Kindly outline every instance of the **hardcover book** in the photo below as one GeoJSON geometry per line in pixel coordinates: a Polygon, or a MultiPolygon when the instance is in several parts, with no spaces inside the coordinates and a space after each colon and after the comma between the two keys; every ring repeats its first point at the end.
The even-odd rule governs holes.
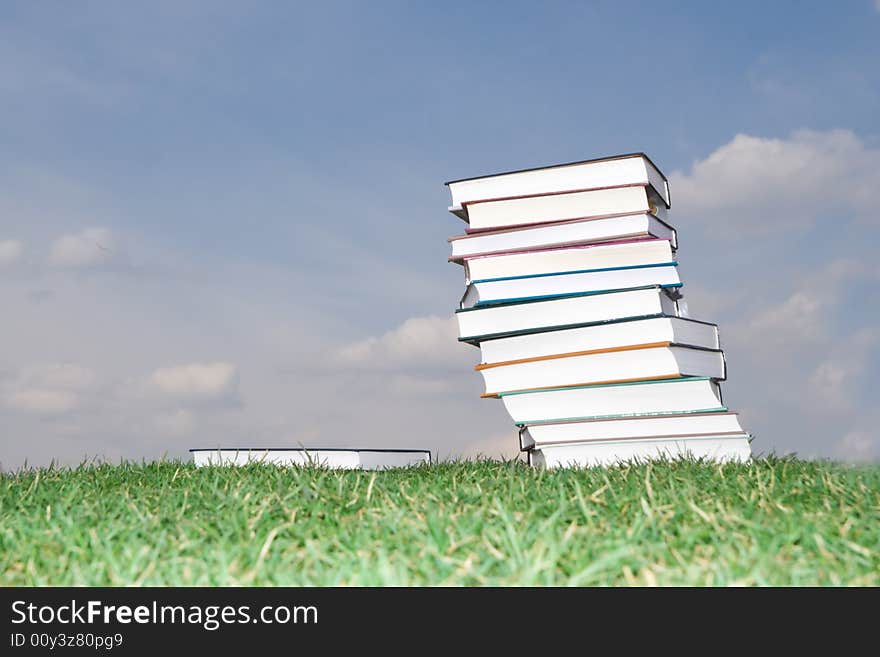
{"type": "Polygon", "coordinates": [[[465,308],[499,303],[565,296],[605,290],[619,290],[658,285],[679,285],[681,281],[678,274],[676,262],[649,264],[580,271],[507,277],[472,281],[467,287],[459,306],[465,308]]]}
{"type": "Polygon", "coordinates": [[[607,383],[615,383],[695,376],[723,380],[726,374],[723,351],[669,343],[653,343],[551,355],[478,365],[474,368],[482,374],[486,388],[485,396],[490,397],[506,392],[607,383]]]}
{"type": "Polygon", "coordinates": [[[605,384],[502,393],[498,394],[515,424],[522,425],[545,421],[602,418],[667,413],[704,412],[725,410],[719,383],[707,377],[689,377],[617,384],[605,384]]]}
{"type": "Polygon", "coordinates": [[[589,292],[557,298],[521,301],[463,308],[456,311],[460,339],[478,344],[483,340],[498,337],[521,334],[529,330],[576,326],[626,318],[638,318],[653,315],[679,316],[678,300],[680,296],[677,285],[669,285],[617,290],[589,292]]]}
{"type": "Polygon", "coordinates": [[[668,437],[645,439],[557,445],[548,445],[528,452],[529,463],[537,467],[555,468],[560,467],[589,467],[610,465],[623,462],[642,461],[653,459],[707,459],[722,462],[742,462],[750,459],[750,434],[691,437],[668,437]]]}
{"type": "Polygon", "coordinates": [[[628,416],[534,423],[522,426],[520,430],[520,446],[522,451],[545,445],[658,437],[669,438],[677,436],[692,437],[712,435],[730,435],[744,433],[735,412],[724,411],[713,412],[660,414],[654,415],[628,416]]]}
{"type": "Polygon", "coordinates": [[[666,316],[655,316],[646,318],[618,320],[604,323],[570,328],[552,327],[548,330],[481,341],[480,345],[482,362],[487,363],[509,361],[557,354],[622,347],[634,345],[666,342],[684,344],[715,350],[721,349],[717,325],[682,317],[666,316]]]}
{"type": "Polygon", "coordinates": [[[462,262],[464,257],[526,251],[557,246],[567,246],[645,237],[653,237],[670,240],[674,249],[678,247],[676,230],[650,213],[631,214],[556,222],[490,231],[473,232],[448,238],[452,251],[449,261],[462,262]]]}
{"type": "Polygon", "coordinates": [[[259,448],[199,448],[190,450],[196,466],[238,466],[259,463],[286,466],[311,466],[335,469],[363,469],[370,470],[407,467],[432,463],[430,452],[426,450],[380,449],[339,449],[321,448],[317,449],[259,448]]]}
{"type": "Polygon", "coordinates": [[[649,184],[662,199],[667,207],[671,206],[670,194],[666,178],[645,153],[628,154],[506,172],[446,182],[452,197],[450,211],[460,216],[464,215],[462,203],[480,200],[506,198],[524,195],[599,188],[633,184],[649,184]]]}
{"type": "Polygon", "coordinates": [[[648,212],[662,220],[666,220],[666,206],[652,187],[645,185],[628,185],[624,186],[566,192],[537,194],[510,198],[466,202],[463,207],[468,223],[468,231],[495,230],[502,228],[607,216],[623,213],[648,212]]]}
{"type": "Polygon", "coordinates": [[[557,273],[668,263],[675,260],[673,249],[669,240],[647,238],[569,247],[557,247],[526,252],[504,253],[494,255],[468,257],[464,259],[465,274],[468,281],[557,273]]]}

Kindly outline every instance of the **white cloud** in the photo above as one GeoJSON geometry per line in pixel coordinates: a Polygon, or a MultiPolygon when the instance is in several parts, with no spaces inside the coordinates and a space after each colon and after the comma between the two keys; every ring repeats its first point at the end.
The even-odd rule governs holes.
{"type": "Polygon", "coordinates": [[[4,381],[2,386],[5,400],[8,407],[21,412],[42,415],[56,415],[68,412],[79,406],[82,401],[82,394],[94,386],[96,379],[94,372],[80,365],[71,363],[50,363],[23,367],[15,375],[4,381]]]}
{"type": "Polygon", "coordinates": [[[847,398],[847,383],[859,373],[859,369],[850,365],[829,360],[826,360],[818,365],[809,378],[808,382],[812,393],[818,403],[823,405],[827,409],[839,409],[851,404],[852,400],[847,398]]]}
{"type": "Polygon", "coordinates": [[[856,403],[858,389],[871,357],[880,343],[880,329],[864,329],[841,341],[830,349],[825,359],[818,364],[809,377],[807,391],[815,404],[832,411],[852,409],[856,403]]]}
{"type": "Polygon", "coordinates": [[[51,364],[33,365],[22,368],[19,377],[20,384],[30,387],[35,387],[81,391],[91,387],[95,383],[96,377],[95,373],[90,369],[74,363],[49,363],[51,364]]]}
{"type": "Polygon", "coordinates": [[[754,316],[746,326],[750,337],[775,343],[781,341],[788,342],[793,329],[797,329],[798,342],[814,340],[824,332],[822,312],[828,301],[809,290],[797,290],[780,305],[771,305],[754,316]]]}
{"type": "Polygon", "coordinates": [[[427,368],[465,367],[476,358],[476,351],[473,347],[458,342],[457,320],[453,317],[430,316],[409,318],[399,326],[378,337],[372,337],[340,347],[333,355],[334,362],[339,366],[379,369],[418,369],[423,371],[427,368]]]}
{"type": "Polygon", "coordinates": [[[874,0],[874,7],[876,11],[880,12],[880,0],[874,0]]]}
{"type": "MultiPolygon", "coordinates": [[[[752,294],[742,301],[748,307],[738,320],[722,327],[725,337],[729,335],[736,342],[762,352],[764,357],[787,359],[793,350],[809,346],[813,347],[822,340],[828,340],[831,327],[829,322],[834,316],[830,311],[840,302],[842,289],[856,281],[874,281],[880,279],[877,271],[864,263],[847,259],[837,259],[828,263],[823,267],[797,277],[797,285],[781,301],[775,301],[772,294],[752,294]]],[[[714,310],[719,312],[728,294],[715,294],[716,302],[714,310]]],[[[701,314],[700,318],[711,317],[715,314],[701,314]]]]}
{"type": "Polygon", "coordinates": [[[49,253],[49,262],[52,266],[70,268],[87,267],[108,261],[111,257],[113,249],[113,239],[111,233],[107,228],[89,228],[77,234],[69,234],[61,236],[52,243],[49,253]]]}
{"type": "Polygon", "coordinates": [[[19,259],[23,251],[23,246],[20,241],[12,240],[0,240],[0,267],[11,265],[19,259]]]}
{"type": "Polygon", "coordinates": [[[839,222],[841,214],[865,219],[876,215],[874,192],[880,185],[880,150],[869,148],[852,131],[839,129],[825,132],[802,130],[782,139],[739,134],[705,158],[694,163],[689,173],[675,171],[669,176],[676,207],[683,208],[686,215],[698,218],[701,223],[727,235],[745,237],[811,225],[819,218],[830,214],[839,222]]]}
{"type": "MultiPolygon", "coordinates": [[[[774,269],[778,263],[754,260],[751,275],[732,282],[750,293],[730,307],[722,308],[723,312],[702,319],[721,320],[721,335],[732,377],[724,384],[725,402],[734,410],[743,411],[744,427],[756,434],[755,452],[795,452],[805,457],[832,456],[840,458],[861,458],[837,447],[845,434],[864,427],[864,415],[872,402],[865,384],[866,373],[871,371],[878,355],[880,332],[871,325],[870,301],[862,308],[854,308],[853,300],[874,289],[879,274],[869,262],[846,258],[831,260],[819,268],[799,267],[781,271],[774,269]]],[[[716,291],[725,296],[725,279],[715,279],[716,291]]]]}
{"type": "Polygon", "coordinates": [[[236,366],[227,362],[216,362],[212,363],[194,363],[157,369],[151,375],[149,381],[152,388],[165,396],[185,401],[212,401],[233,398],[237,390],[238,376],[236,366]]]}
{"type": "Polygon", "coordinates": [[[162,435],[174,438],[178,438],[187,436],[191,434],[196,426],[196,422],[194,414],[188,410],[179,409],[173,412],[160,414],[155,419],[155,424],[158,432],[162,435]]]}
{"type": "Polygon", "coordinates": [[[76,406],[77,399],[75,394],[67,390],[58,390],[38,388],[31,388],[17,391],[8,396],[7,403],[11,408],[27,413],[46,415],[56,415],[68,412],[76,406]]]}
{"type": "Polygon", "coordinates": [[[851,461],[872,460],[880,456],[880,443],[876,431],[872,432],[860,430],[854,430],[844,435],[836,445],[836,453],[838,457],[851,461]]]}
{"type": "Polygon", "coordinates": [[[455,381],[448,376],[439,376],[429,371],[424,373],[411,374],[403,372],[388,373],[384,371],[381,375],[381,385],[380,389],[387,390],[387,394],[398,398],[415,397],[428,398],[442,394],[447,394],[454,390],[455,381]]]}
{"type": "MultiPolygon", "coordinates": [[[[277,302],[302,283],[304,270],[267,261],[238,262],[221,254],[176,252],[175,235],[163,235],[154,244],[149,264],[139,277],[61,276],[47,268],[34,268],[31,277],[0,277],[0,298],[5,298],[3,334],[10,348],[0,365],[0,424],[9,435],[42,437],[40,442],[8,441],[0,449],[2,463],[63,461],[74,463],[85,453],[140,459],[168,454],[186,459],[186,448],[219,444],[270,445],[426,447],[445,455],[515,453],[517,433],[499,400],[480,400],[481,377],[469,367],[479,359],[479,351],[456,340],[455,320],[447,309],[461,289],[451,270],[439,276],[413,260],[396,264],[358,259],[357,281],[340,275],[317,283],[298,304],[277,302]],[[349,330],[377,301],[411,309],[411,319],[344,344],[339,332],[349,330]],[[75,358],[94,367],[100,376],[62,365],[24,366],[34,362],[75,358]],[[27,293],[52,288],[53,298],[36,305],[27,293]],[[71,413],[47,423],[45,414],[66,409],[71,413]],[[380,285],[383,281],[400,279],[403,287],[380,285]]],[[[723,206],[707,212],[707,199],[694,211],[673,179],[674,222],[682,231],[686,285],[702,285],[705,303],[690,304],[699,319],[719,321],[731,368],[731,381],[724,384],[725,402],[743,413],[744,426],[757,434],[756,450],[857,458],[871,438],[870,391],[865,384],[877,351],[867,352],[865,369],[853,377],[823,366],[827,361],[852,373],[851,360],[835,351],[871,322],[877,271],[869,257],[872,232],[866,224],[850,224],[836,240],[790,239],[787,232],[731,247],[721,236],[686,226],[688,216],[710,229],[722,219],[734,228],[737,215],[723,206]],[[850,408],[831,407],[829,387],[853,402],[850,408]],[[724,249],[724,263],[710,255],[713,248],[724,249]]],[[[55,236],[74,230],[57,226],[26,232],[44,217],[63,217],[66,225],[87,226],[93,217],[111,216],[118,208],[88,195],[79,201],[33,187],[24,200],[36,206],[3,213],[22,222],[9,232],[30,247],[45,229],[55,236]]],[[[443,227],[414,239],[442,257],[443,227]]],[[[807,216],[816,203],[811,196],[792,197],[787,186],[788,207],[807,216]]],[[[137,240],[149,249],[149,235],[137,240]]],[[[777,140],[788,146],[794,137],[777,140]]]]}

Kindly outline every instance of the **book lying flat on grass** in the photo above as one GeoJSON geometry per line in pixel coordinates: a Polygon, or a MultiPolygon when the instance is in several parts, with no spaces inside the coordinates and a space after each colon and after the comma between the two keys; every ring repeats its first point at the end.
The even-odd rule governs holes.
{"type": "Polygon", "coordinates": [[[337,469],[360,469],[371,470],[406,467],[431,463],[431,456],[428,450],[367,449],[329,449],[243,448],[201,448],[190,450],[196,466],[219,465],[217,466],[244,465],[252,463],[263,463],[286,466],[316,466],[337,469]]]}
{"type": "Polygon", "coordinates": [[[531,300],[460,309],[456,311],[460,340],[478,343],[485,339],[523,333],[535,329],[564,328],[627,318],[639,318],[654,315],[680,315],[677,299],[677,286],[671,285],[606,291],[588,292],[559,298],[531,300]]]}
{"type": "Polygon", "coordinates": [[[660,285],[676,285],[681,283],[675,261],[656,265],[651,264],[555,274],[545,274],[473,281],[468,286],[459,305],[463,308],[494,303],[572,295],[588,292],[660,285]]]}
{"type": "Polygon", "coordinates": [[[710,349],[720,349],[718,330],[716,325],[682,317],[656,316],[647,318],[622,320],[567,329],[539,331],[482,341],[480,345],[482,361],[486,363],[509,361],[549,355],[664,342],[684,344],[710,349]]]}
{"type": "Polygon", "coordinates": [[[661,219],[666,218],[666,206],[651,186],[637,185],[569,192],[540,194],[503,199],[466,202],[463,207],[469,226],[469,231],[488,230],[558,221],[607,216],[618,213],[645,212],[653,214],[661,219]]]}
{"type": "Polygon", "coordinates": [[[520,170],[450,181],[446,183],[452,196],[450,211],[464,219],[463,203],[479,200],[505,198],[533,194],[579,190],[643,183],[651,185],[658,195],[662,197],[667,207],[671,205],[667,179],[643,152],[624,155],[520,170]]]}
{"type": "Polygon", "coordinates": [[[677,248],[677,235],[673,228],[650,213],[639,213],[619,216],[574,220],[460,235],[448,238],[452,249],[450,261],[461,262],[464,257],[526,251],[538,248],[584,244],[638,238],[654,237],[671,241],[673,248],[677,248]]]}
{"type": "Polygon", "coordinates": [[[496,396],[502,392],[650,380],[689,376],[706,377],[723,380],[726,374],[723,351],[669,343],[653,343],[562,354],[494,363],[479,364],[474,368],[483,375],[486,387],[485,396],[496,396]]]}
{"type": "Polygon", "coordinates": [[[648,238],[569,247],[555,247],[527,252],[507,253],[488,256],[469,257],[464,259],[465,275],[468,281],[554,273],[559,273],[653,264],[669,263],[675,259],[671,244],[668,240],[648,238]]]}
{"type": "Polygon", "coordinates": [[[566,422],[555,421],[529,424],[520,429],[520,445],[522,451],[551,444],[578,443],[584,442],[659,437],[724,435],[744,433],[736,413],[726,411],[635,416],[570,421],[566,422]]]}
{"type": "Polygon", "coordinates": [[[501,393],[500,396],[506,409],[518,425],[550,420],[566,420],[627,415],[632,416],[647,414],[697,412],[724,410],[719,383],[706,377],[681,378],[619,384],[605,384],[523,392],[501,393]]]}
{"type": "Polygon", "coordinates": [[[746,461],[751,457],[749,433],[731,435],[684,437],[674,437],[553,445],[548,445],[528,452],[530,464],[547,468],[576,466],[581,467],[599,466],[636,460],[689,458],[696,459],[709,459],[722,462],[728,461],[741,462],[746,461]]]}

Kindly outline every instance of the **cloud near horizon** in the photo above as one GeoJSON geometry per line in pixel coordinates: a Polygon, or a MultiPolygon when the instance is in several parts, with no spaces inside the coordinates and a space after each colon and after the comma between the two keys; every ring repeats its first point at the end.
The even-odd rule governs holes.
{"type": "Polygon", "coordinates": [[[75,409],[80,403],[82,393],[86,392],[94,385],[95,375],[90,369],[71,363],[53,363],[23,367],[16,375],[5,380],[0,380],[0,388],[6,405],[10,410],[34,415],[51,416],[63,415],[75,409]]]}
{"type": "MultiPolygon", "coordinates": [[[[481,400],[477,350],[458,342],[453,310],[461,282],[436,287],[448,291],[448,315],[419,313],[367,330],[361,317],[320,298],[279,305],[274,291],[284,292],[277,267],[235,269],[231,263],[208,258],[201,267],[212,274],[197,279],[168,263],[147,263],[134,277],[98,267],[90,277],[73,276],[76,270],[107,262],[102,246],[113,243],[111,229],[67,234],[51,241],[49,265],[0,283],[10,301],[10,318],[19,349],[0,366],[2,412],[15,435],[40,435],[40,449],[22,442],[7,446],[0,457],[7,468],[24,460],[78,462],[84,453],[123,457],[183,455],[189,446],[284,444],[429,447],[443,456],[516,454],[516,432],[497,400],[481,400]],[[32,290],[51,291],[37,301],[32,290]]],[[[800,132],[774,140],[740,134],[670,178],[675,205],[670,221],[681,229],[685,293],[697,318],[719,322],[731,373],[724,400],[743,415],[744,426],[757,435],[756,452],[794,452],[855,460],[880,458],[880,445],[872,426],[880,419],[864,384],[880,353],[871,295],[880,280],[867,236],[873,236],[861,195],[844,199],[850,186],[829,195],[841,206],[817,205],[819,196],[796,181],[816,181],[815,171],[838,182],[855,170],[849,158],[872,165],[877,154],[852,132],[800,132]],[[832,216],[840,230],[867,237],[861,240],[826,243],[817,263],[802,262],[789,217],[810,218],[800,229],[819,236],[832,216]],[[727,251],[718,227],[741,216],[764,219],[742,219],[743,231],[763,235],[727,251]],[[800,157],[809,162],[810,175],[792,163],[800,157]]]]}
{"type": "Polygon", "coordinates": [[[409,318],[395,328],[378,337],[371,337],[341,346],[334,354],[334,360],[341,367],[408,370],[432,367],[444,369],[466,367],[468,363],[474,364],[475,349],[458,341],[458,326],[455,317],[430,316],[409,318]]]}
{"type": "Polygon", "coordinates": [[[843,212],[857,219],[879,224],[875,191],[880,185],[880,149],[869,148],[853,131],[838,129],[825,132],[805,130],[796,131],[786,138],[763,138],[741,133],[705,158],[695,161],[689,172],[675,171],[669,176],[674,198],[673,221],[680,207],[689,216],[698,218],[729,239],[752,239],[757,236],[807,228],[827,215],[843,212]]]}
{"type": "Polygon", "coordinates": [[[48,256],[49,265],[62,268],[76,268],[93,266],[107,261],[112,258],[114,244],[111,232],[107,228],[97,227],[95,228],[88,228],[78,233],[64,235],[58,238],[51,244],[48,256]]]}
{"type": "Polygon", "coordinates": [[[21,242],[16,240],[0,240],[0,267],[10,266],[19,260],[23,252],[23,246],[21,242]]]}
{"type": "Polygon", "coordinates": [[[148,377],[151,388],[164,396],[181,403],[215,401],[234,398],[237,393],[238,377],[237,369],[231,362],[214,362],[210,363],[193,363],[182,365],[158,368],[148,377]]]}
{"type": "Polygon", "coordinates": [[[742,133],[694,163],[689,171],[677,171],[669,178],[676,204],[670,221],[679,228],[684,289],[695,317],[719,323],[731,377],[724,385],[726,402],[744,415],[746,427],[758,436],[753,446],[759,451],[792,451],[804,456],[831,455],[855,459],[880,459],[880,435],[868,436],[860,429],[877,414],[864,385],[864,373],[880,360],[880,345],[875,338],[880,274],[871,245],[877,224],[871,191],[880,187],[880,152],[848,130],[799,131],[783,138],[760,138],[742,133]]]}

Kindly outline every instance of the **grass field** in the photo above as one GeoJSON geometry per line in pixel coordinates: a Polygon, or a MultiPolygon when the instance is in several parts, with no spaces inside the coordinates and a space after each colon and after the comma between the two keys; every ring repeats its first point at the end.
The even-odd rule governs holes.
{"type": "Polygon", "coordinates": [[[743,585],[880,585],[880,466],[849,467],[825,462],[770,459],[747,465],[713,465],[683,461],[607,469],[536,472],[519,463],[469,462],[379,473],[267,467],[201,469],[175,462],[25,471],[0,477],[0,585],[158,585],[195,584],[248,585],[460,585],[509,584],[538,585],[652,584],[743,585]]]}

